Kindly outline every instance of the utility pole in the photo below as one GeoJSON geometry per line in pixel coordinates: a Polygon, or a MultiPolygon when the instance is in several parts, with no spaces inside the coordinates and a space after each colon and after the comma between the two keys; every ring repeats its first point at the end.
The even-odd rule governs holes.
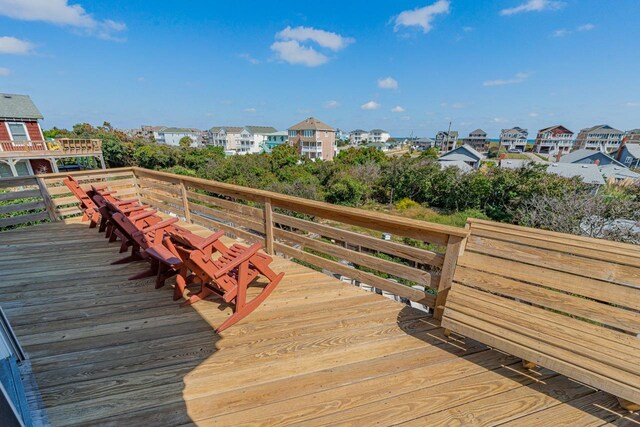
{"type": "Polygon", "coordinates": [[[446,142],[447,140],[446,147],[446,151],[444,152],[448,152],[449,150],[449,143],[451,128],[452,123],[450,120],[447,133],[447,137],[446,142]]]}

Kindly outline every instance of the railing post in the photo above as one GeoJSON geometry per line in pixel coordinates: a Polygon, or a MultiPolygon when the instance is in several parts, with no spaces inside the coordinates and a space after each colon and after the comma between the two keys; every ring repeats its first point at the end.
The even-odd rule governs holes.
{"type": "Polygon", "coordinates": [[[187,223],[191,223],[191,217],[189,207],[189,202],[188,200],[186,187],[184,183],[184,180],[181,179],[179,182],[180,186],[183,205],[184,210],[185,220],[187,223]]]}
{"type": "Polygon", "coordinates": [[[58,221],[55,210],[55,207],[51,198],[48,192],[44,179],[40,177],[36,177],[36,181],[44,202],[46,207],[47,212],[51,221],[58,221]]]}
{"type": "Polygon", "coordinates": [[[275,254],[274,253],[274,244],[273,221],[273,216],[271,200],[270,198],[265,198],[264,207],[264,213],[265,235],[265,240],[266,252],[271,255],[275,254]]]}
{"type": "Polygon", "coordinates": [[[466,238],[463,237],[450,235],[448,238],[447,247],[442,269],[436,299],[433,318],[439,321],[442,317],[448,293],[452,283],[458,258],[466,238]]]}

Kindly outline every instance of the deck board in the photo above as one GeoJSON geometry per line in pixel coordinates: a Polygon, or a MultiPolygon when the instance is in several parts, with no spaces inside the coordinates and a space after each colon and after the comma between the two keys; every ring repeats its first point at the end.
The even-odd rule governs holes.
{"type": "MultiPolygon", "coordinates": [[[[544,369],[537,372],[523,370],[516,359],[459,336],[445,337],[439,323],[404,305],[361,290],[277,256],[272,267],[287,276],[259,309],[218,336],[212,329],[230,315],[230,309],[211,299],[183,309],[171,300],[171,285],[156,291],[151,279],[130,281],[126,278],[146,268],[143,263],[109,265],[120,257],[117,243],[109,244],[100,233],[74,220],[39,225],[0,233],[0,301],[30,359],[38,388],[27,389],[31,403],[41,399],[52,425],[350,425],[418,425],[527,423],[538,425],[563,420],[602,425],[613,422],[619,425],[640,423],[638,416],[623,413],[613,407],[612,397],[544,369]]],[[[210,231],[195,225],[187,225],[193,231],[204,236],[210,231]]]]}

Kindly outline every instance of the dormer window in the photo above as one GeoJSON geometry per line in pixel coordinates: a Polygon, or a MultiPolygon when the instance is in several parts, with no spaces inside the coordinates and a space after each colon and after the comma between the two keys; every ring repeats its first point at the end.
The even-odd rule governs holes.
{"type": "Polygon", "coordinates": [[[11,140],[14,141],[30,141],[25,124],[17,122],[15,123],[7,123],[8,128],[11,140]]]}

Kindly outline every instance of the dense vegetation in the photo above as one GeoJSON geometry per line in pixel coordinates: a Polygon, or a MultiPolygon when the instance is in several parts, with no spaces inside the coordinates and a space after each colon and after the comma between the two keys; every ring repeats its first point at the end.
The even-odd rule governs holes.
{"type": "Polygon", "coordinates": [[[416,158],[408,155],[393,157],[371,148],[349,149],[342,151],[332,162],[314,161],[299,158],[294,147],[280,146],[271,153],[226,157],[220,148],[191,148],[187,143],[172,147],[132,138],[106,124],[98,127],[80,123],[69,131],[55,128],[45,133],[50,137],[102,138],[105,159],[110,167],[134,165],[278,192],[343,205],[386,210],[397,214],[461,225],[469,215],[486,217],[499,221],[516,223],[572,233],[606,237],[620,240],[635,241],[629,228],[612,227],[612,221],[622,218],[636,221],[640,220],[640,189],[638,185],[608,186],[594,194],[594,189],[576,179],[569,179],[545,173],[544,167],[534,165],[515,170],[499,168],[490,165],[477,172],[462,173],[456,168],[441,169],[435,159],[438,154],[428,150],[416,158]]]}

